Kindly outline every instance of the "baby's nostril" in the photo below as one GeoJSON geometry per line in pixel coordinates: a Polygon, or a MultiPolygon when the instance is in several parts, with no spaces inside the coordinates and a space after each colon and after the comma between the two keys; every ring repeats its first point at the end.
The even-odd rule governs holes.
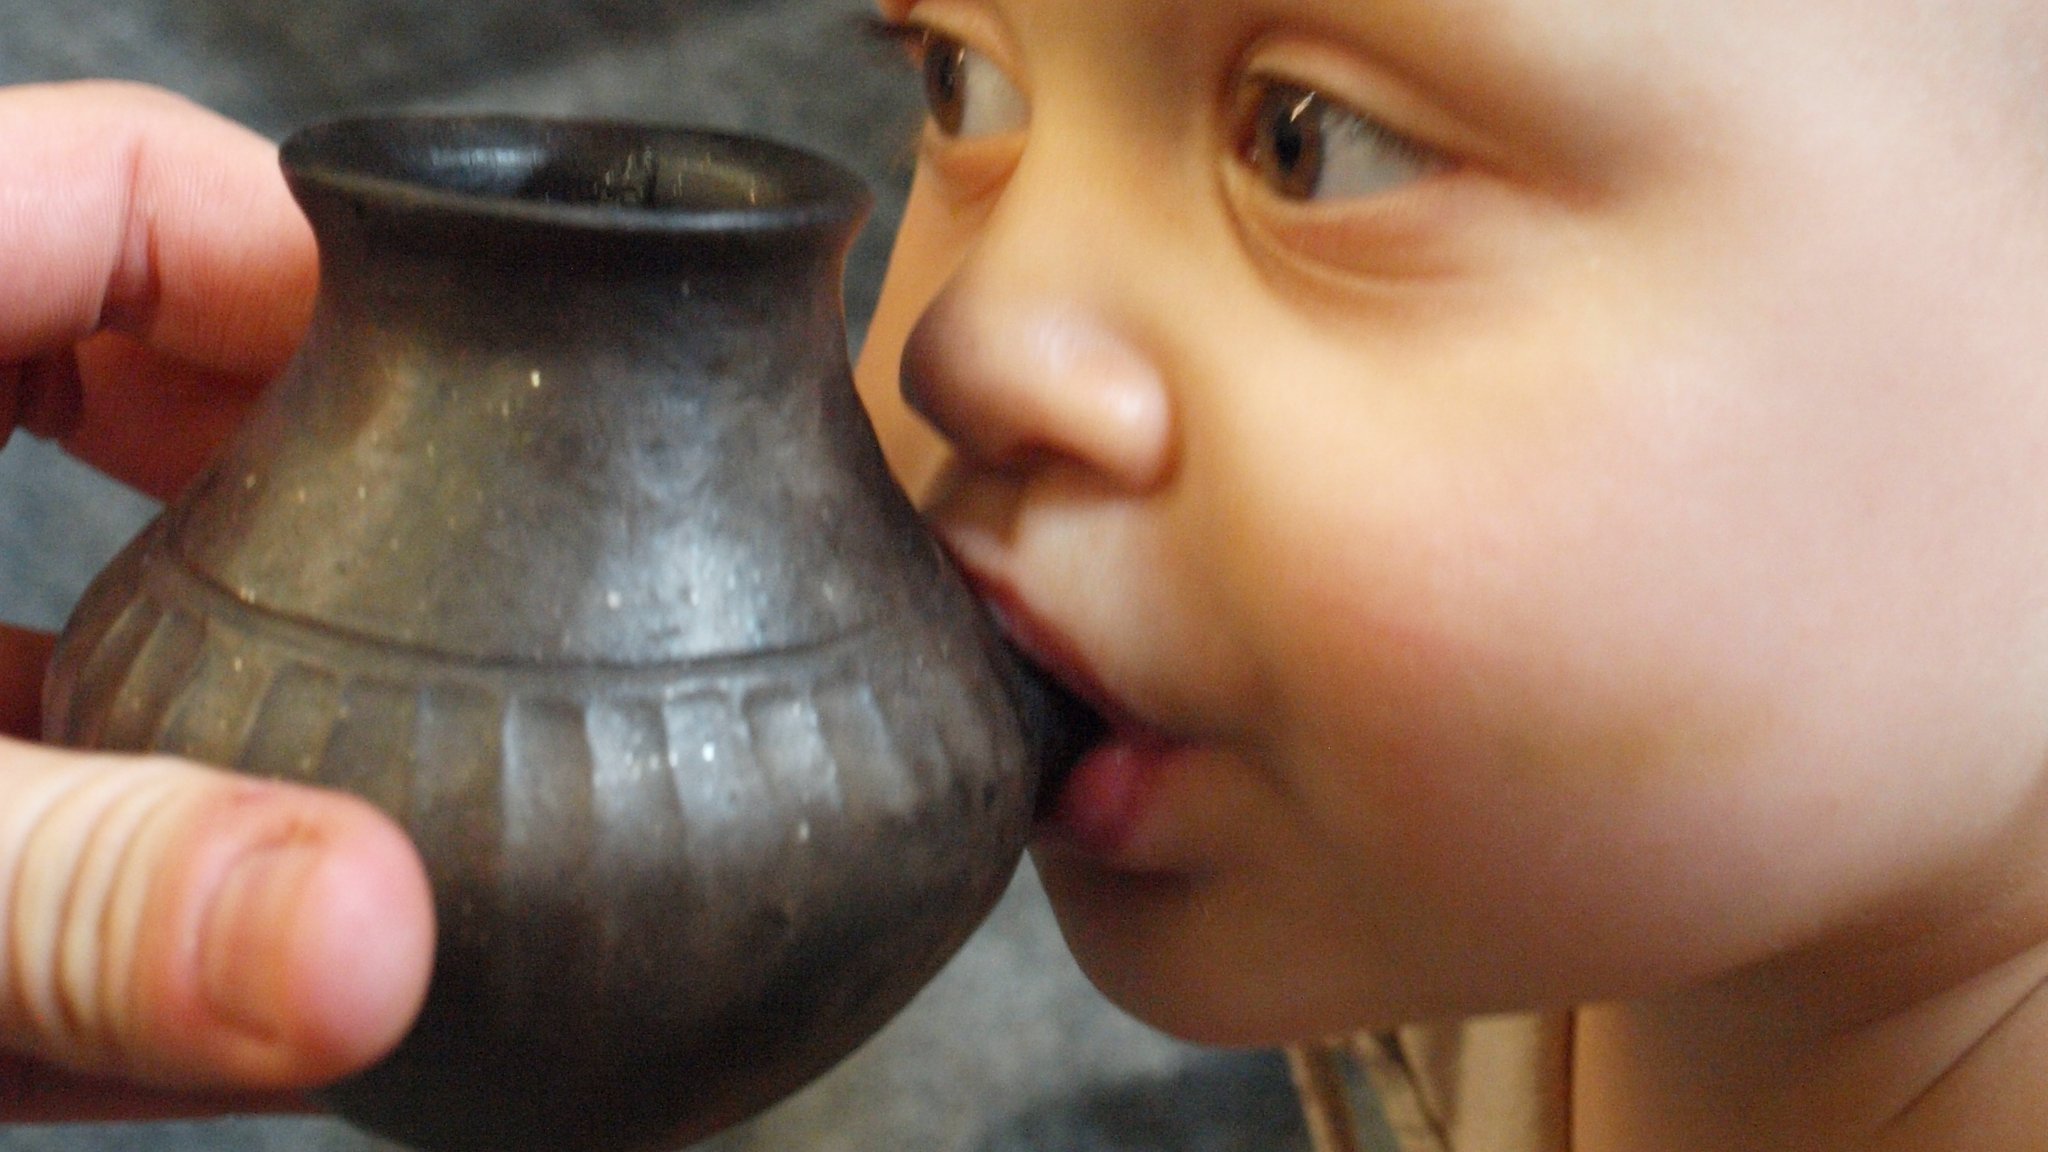
{"type": "Polygon", "coordinates": [[[991,288],[986,279],[961,278],[940,293],[904,341],[899,377],[904,401],[948,440],[962,459],[983,470],[1029,470],[1051,461],[1078,467],[1126,494],[1146,493],[1162,483],[1175,465],[1173,412],[1166,380],[1148,352],[1119,328],[1112,315],[1076,301],[991,288]]]}

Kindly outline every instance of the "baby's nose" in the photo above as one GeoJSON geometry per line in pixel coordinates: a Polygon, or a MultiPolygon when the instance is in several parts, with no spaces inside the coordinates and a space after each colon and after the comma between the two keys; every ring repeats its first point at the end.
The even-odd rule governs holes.
{"type": "Polygon", "coordinates": [[[971,464],[994,470],[1028,469],[1056,462],[1083,468],[1126,490],[1141,491],[1161,483],[1171,464],[1172,414],[1166,382],[1156,361],[1100,314],[1074,303],[1013,298],[969,277],[954,281],[934,302],[906,341],[901,376],[905,400],[939,430],[971,464]]]}

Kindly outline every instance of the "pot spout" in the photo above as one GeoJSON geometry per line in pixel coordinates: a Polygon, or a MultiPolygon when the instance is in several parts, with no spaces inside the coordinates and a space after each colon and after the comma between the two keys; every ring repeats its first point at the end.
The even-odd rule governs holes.
{"type": "Polygon", "coordinates": [[[1018,714],[1031,761],[1040,767],[1035,802],[1035,814],[1041,818],[1051,810],[1073,767],[1106,734],[1107,724],[1101,715],[1012,646],[999,663],[1018,714]]]}

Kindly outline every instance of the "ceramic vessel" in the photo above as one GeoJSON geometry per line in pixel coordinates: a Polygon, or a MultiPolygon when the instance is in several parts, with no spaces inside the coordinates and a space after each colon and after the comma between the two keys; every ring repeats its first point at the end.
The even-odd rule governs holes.
{"type": "Polygon", "coordinates": [[[1019,859],[1039,782],[1039,700],[888,476],[847,374],[839,272],[868,200],[858,181],[823,160],[758,140],[620,124],[408,116],[339,122],[301,132],[282,149],[286,174],[320,241],[323,284],[306,344],[217,464],[108,568],[75,611],[54,664],[46,710],[52,740],[107,749],[162,749],[244,771],[354,790],[399,818],[426,857],[439,916],[436,967],[424,1015],[393,1057],[325,1095],[356,1124],[423,1149],[498,1151],[673,1147],[751,1114],[819,1073],[881,1025],[940,967],[998,898],[1019,859]]]}

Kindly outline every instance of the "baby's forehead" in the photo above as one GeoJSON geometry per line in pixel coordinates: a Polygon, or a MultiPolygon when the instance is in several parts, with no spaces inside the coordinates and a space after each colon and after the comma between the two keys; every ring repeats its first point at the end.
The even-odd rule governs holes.
{"type": "MultiPolygon", "coordinates": [[[[2024,138],[2048,139],[2048,87],[2048,5],[2033,0],[1593,0],[1203,0],[1203,7],[1219,3],[1269,31],[1304,34],[1447,87],[1498,85],[1497,99],[1511,104],[1547,93],[1567,108],[1583,104],[1587,115],[1618,100],[1691,102],[1726,92],[1779,92],[1787,102],[1810,98],[1828,83],[1859,78],[1910,93],[1910,100],[1945,103],[1967,118],[1960,131],[2020,127],[2024,138]]],[[[1142,5],[1150,0],[1109,0],[1142,5]]]]}
{"type": "MultiPolygon", "coordinates": [[[[1244,22],[1263,29],[1339,35],[1364,31],[1454,55],[1555,54],[1588,63],[1601,59],[1602,49],[1627,43],[1670,58],[1707,58],[1744,39],[1753,46],[1800,41],[1816,35],[1917,45],[1919,50],[1891,61],[1893,65],[1934,64],[1943,56],[1978,52],[2022,63],[2041,59],[2023,47],[2048,41],[2048,7],[2031,0],[1650,0],[970,0],[1002,11],[1058,14],[1084,8],[1156,30],[1194,31],[1206,24],[1244,22]]],[[[1878,59],[1842,56],[1808,65],[1877,64],[1878,59]]]]}

